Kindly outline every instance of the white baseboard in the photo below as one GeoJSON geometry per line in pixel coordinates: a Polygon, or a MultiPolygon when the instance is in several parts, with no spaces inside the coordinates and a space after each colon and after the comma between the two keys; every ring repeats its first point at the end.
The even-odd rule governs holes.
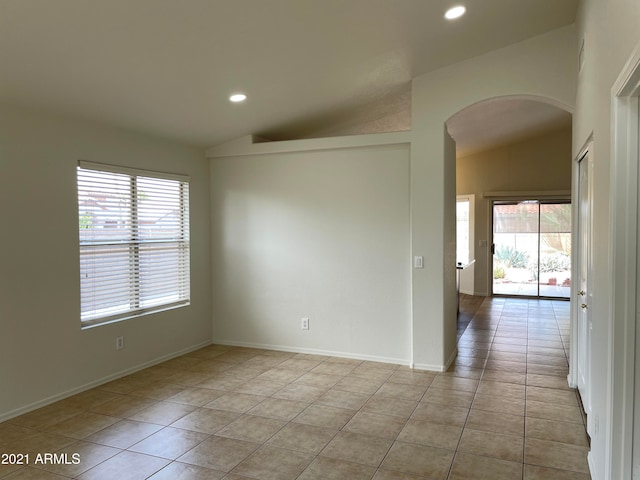
{"type": "Polygon", "coordinates": [[[115,373],[63,392],[59,393],[10,411],[0,413],[0,423],[61,400],[82,392],[104,384],[166,361],[186,354],[207,346],[212,344],[211,340],[157,358],[155,359],[115,373]]]}
{"type": "Polygon", "coordinates": [[[252,348],[256,348],[279,351],[317,355],[346,358],[359,360],[402,365],[410,365],[410,360],[390,357],[386,357],[363,354],[357,354],[346,352],[333,351],[318,349],[268,344],[245,342],[241,342],[219,339],[214,339],[212,343],[214,344],[252,348]]]}
{"type": "Polygon", "coordinates": [[[447,361],[444,365],[440,365],[424,364],[417,363],[413,365],[413,368],[417,370],[422,370],[440,372],[446,372],[456,358],[458,352],[456,347],[447,361]]]}

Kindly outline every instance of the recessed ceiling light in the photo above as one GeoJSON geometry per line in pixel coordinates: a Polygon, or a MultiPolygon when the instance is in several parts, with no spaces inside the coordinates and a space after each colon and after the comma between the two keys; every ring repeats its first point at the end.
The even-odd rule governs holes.
{"type": "Polygon", "coordinates": [[[235,103],[242,102],[245,100],[246,100],[247,96],[246,95],[241,93],[237,93],[230,96],[229,99],[230,101],[235,103]]]}
{"type": "Polygon", "coordinates": [[[466,8],[463,6],[457,6],[450,8],[445,14],[445,18],[451,20],[461,17],[466,12],[466,8]]]}

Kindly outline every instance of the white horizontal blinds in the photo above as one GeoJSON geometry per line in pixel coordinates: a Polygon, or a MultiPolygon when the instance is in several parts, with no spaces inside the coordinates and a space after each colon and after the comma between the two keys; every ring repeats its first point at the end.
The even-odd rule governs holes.
{"type": "Polygon", "coordinates": [[[81,320],[86,323],[102,322],[189,302],[190,291],[189,214],[189,185],[187,181],[173,178],[156,178],[145,172],[139,175],[130,170],[120,174],[113,166],[106,171],[95,169],[94,165],[82,164],[78,169],[78,186],[81,288],[81,320]]]}

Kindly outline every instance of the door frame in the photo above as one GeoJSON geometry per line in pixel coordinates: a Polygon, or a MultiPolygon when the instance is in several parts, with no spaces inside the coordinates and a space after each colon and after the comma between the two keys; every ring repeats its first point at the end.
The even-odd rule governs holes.
{"type": "Polygon", "coordinates": [[[610,478],[631,479],[633,475],[640,475],[640,359],[635,358],[640,349],[640,330],[637,317],[639,296],[637,276],[640,272],[640,263],[638,229],[638,178],[640,158],[640,101],[640,44],[638,44],[622,70],[611,91],[612,118],[611,213],[612,226],[610,231],[612,288],[610,307],[611,321],[609,327],[608,350],[610,370],[607,380],[608,428],[606,432],[607,460],[606,470],[610,478]]]}
{"type": "Polygon", "coordinates": [[[579,378],[580,346],[583,342],[580,334],[582,330],[586,329],[584,333],[587,352],[586,365],[581,366],[587,371],[587,383],[586,392],[580,392],[583,407],[587,415],[587,433],[593,434],[595,429],[594,422],[591,413],[591,355],[592,351],[591,342],[593,295],[592,287],[593,277],[592,261],[593,213],[593,141],[591,136],[574,160],[573,174],[574,201],[572,205],[572,243],[575,253],[572,257],[572,284],[570,292],[571,308],[571,315],[569,373],[567,379],[570,386],[579,390],[579,378]],[[582,204],[582,196],[585,192],[587,196],[589,213],[586,224],[588,239],[587,250],[583,251],[584,246],[581,237],[583,227],[580,212],[582,204]],[[586,163],[588,171],[587,186],[587,191],[582,193],[580,175],[582,162],[586,163]],[[586,261],[587,269],[585,291],[584,295],[580,295],[577,290],[581,288],[581,274],[583,261],[586,261]],[[580,327],[583,313],[581,303],[587,303],[586,322],[580,327]]]}

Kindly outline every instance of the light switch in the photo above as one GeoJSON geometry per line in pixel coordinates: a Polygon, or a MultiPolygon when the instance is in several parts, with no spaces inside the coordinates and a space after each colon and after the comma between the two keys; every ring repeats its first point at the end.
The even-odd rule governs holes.
{"type": "Polygon", "coordinates": [[[414,259],[414,268],[421,269],[423,268],[423,256],[415,256],[414,259]]]}

